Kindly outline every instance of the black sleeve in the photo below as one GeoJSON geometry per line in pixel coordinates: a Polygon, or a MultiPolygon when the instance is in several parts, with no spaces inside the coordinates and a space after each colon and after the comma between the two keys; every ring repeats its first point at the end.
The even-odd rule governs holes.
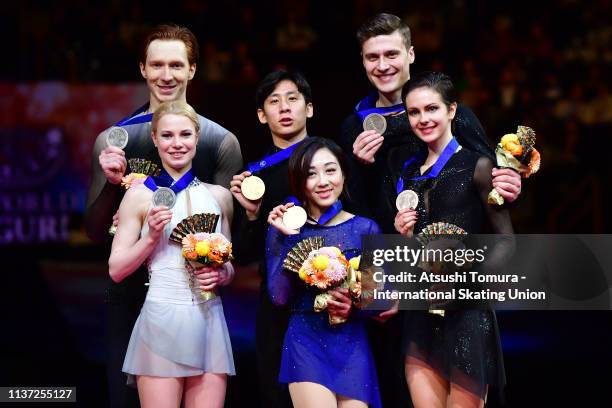
{"type": "Polygon", "coordinates": [[[338,143],[344,152],[348,161],[349,175],[345,197],[343,201],[343,207],[349,212],[366,217],[371,218],[373,214],[369,204],[371,197],[368,196],[368,186],[377,191],[378,187],[374,182],[374,166],[360,163],[353,154],[353,143],[359,133],[355,133],[355,126],[356,118],[352,115],[346,119],[342,126],[338,143]]]}
{"type": "Polygon", "coordinates": [[[478,192],[493,234],[499,234],[495,241],[495,245],[489,249],[485,262],[486,270],[495,271],[503,269],[504,265],[509,261],[513,254],[515,249],[515,244],[514,233],[509,213],[507,209],[501,206],[491,205],[487,203],[487,197],[492,188],[492,180],[491,171],[494,163],[487,157],[480,157],[476,165],[474,173],[474,185],[478,192]]]}
{"type": "Polygon", "coordinates": [[[485,156],[494,161],[495,157],[494,150],[479,120],[470,108],[460,104],[457,109],[455,120],[453,122],[453,133],[460,145],[481,155],[485,156]]]}
{"type": "MultiPolygon", "coordinates": [[[[397,190],[396,185],[397,181],[396,174],[395,173],[392,177],[383,177],[380,198],[376,208],[378,221],[383,233],[388,234],[394,234],[399,233],[395,230],[394,221],[398,211],[395,204],[397,196],[397,190]]],[[[399,178],[399,171],[397,175],[399,178]]]]}
{"type": "Polygon", "coordinates": [[[232,230],[233,236],[233,252],[237,263],[242,264],[246,264],[257,261],[261,261],[265,249],[264,242],[268,227],[267,220],[267,214],[264,215],[261,210],[257,219],[253,221],[249,220],[243,207],[239,204],[237,200],[234,200],[234,208],[236,208],[232,230]]]}

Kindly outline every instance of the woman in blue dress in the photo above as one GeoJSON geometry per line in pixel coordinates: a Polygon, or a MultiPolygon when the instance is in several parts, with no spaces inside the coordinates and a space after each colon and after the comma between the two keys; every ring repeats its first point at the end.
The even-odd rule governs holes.
{"type": "Polygon", "coordinates": [[[343,211],[339,199],[345,186],[346,176],[346,161],[340,148],[334,143],[326,139],[312,137],[302,142],[289,159],[289,178],[292,192],[308,214],[308,222],[299,229],[290,229],[282,221],[283,215],[294,203],[277,206],[270,213],[268,220],[270,224],[266,245],[269,276],[268,285],[271,298],[275,305],[290,307],[291,317],[284,341],[279,381],[288,385],[294,407],[381,407],[375,366],[370,350],[365,328],[367,313],[354,308],[346,288],[330,291],[334,298],[328,305],[329,316],[347,318],[346,322],[332,326],[329,322],[328,313],[316,313],[313,309],[314,298],[319,292],[301,281],[296,274],[283,269],[282,264],[288,252],[299,242],[308,237],[324,237],[324,246],[336,246],[342,251],[358,252],[361,248],[361,235],[379,234],[379,228],[374,221],[343,211]]]}

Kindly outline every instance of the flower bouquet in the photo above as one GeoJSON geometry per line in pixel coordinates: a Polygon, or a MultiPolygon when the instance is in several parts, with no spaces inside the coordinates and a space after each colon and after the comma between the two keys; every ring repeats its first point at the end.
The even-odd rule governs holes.
{"type": "MultiPolygon", "coordinates": [[[[540,167],[540,153],[534,148],[535,140],[535,133],[531,128],[524,126],[518,126],[516,134],[505,134],[495,148],[497,165],[503,167],[514,169],[524,178],[528,178],[532,174],[536,173],[540,167]]],[[[487,200],[489,204],[503,205],[504,200],[494,188],[488,195],[487,200]]]]}
{"type": "MultiPolygon", "coordinates": [[[[190,281],[192,285],[196,284],[194,279],[193,272],[194,269],[206,266],[220,266],[233,259],[232,252],[232,245],[225,236],[219,233],[214,233],[219,218],[219,214],[205,213],[192,215],[186,218],[179,223],[172,232],[170,236],[170,240],[182,246],[182,253],[186,261],[187,270],[192,273],[190,281]]],[[[210,300],[217,296],[213,291],[201,291],[201,295],[204,300],[210,300]]]]}
{"type": "MultiPolygon", "coordinates": [[[[283,264],[284,268],[298,274],[299,278],[308,285],[318,288],[322,292],[316,296],[313,307],[316,312],[320,312],[326,309],[328,305],[328,301],[334,298],[328,291],[337,288],[347,288],[354,304],[358,307],[361,294],[361,281],[358,273],[352,266],[358,266],[358,261],[349,262],[338,247],[323,247],[323,237],[312,237],[304,240],[297,244],[288,254],[283,264]]],[[[344,323],[347,319],[329,315],[329,323],[332,325],[344,323]]]]}

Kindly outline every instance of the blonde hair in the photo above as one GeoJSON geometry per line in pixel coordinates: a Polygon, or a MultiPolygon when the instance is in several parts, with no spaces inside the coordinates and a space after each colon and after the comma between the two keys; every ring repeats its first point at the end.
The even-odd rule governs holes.
{"type": "Polygon", "coordinates": [[[153,114],[152,123],[152,129],[154,133],[156,133],[159,120],[164,116],[168,114],[182,115],[190,119],[194,126],[197,135],[200,131],[200,125],[197,114],[193,108],[185,102],[181,101],[168,101],[160,104],[153,114]]]}

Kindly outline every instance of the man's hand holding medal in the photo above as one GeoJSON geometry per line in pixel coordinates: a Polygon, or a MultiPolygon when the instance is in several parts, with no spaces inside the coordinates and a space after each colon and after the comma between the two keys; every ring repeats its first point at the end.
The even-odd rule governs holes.
{"type": "Polygon", "coordinates": [[[245,171],[240,174],[234,175],[230,185],[230,190],[236,199],[246,211],[249,220],[254,220],[258,218],[258,215],[263,196],[265,192],[265,185],[262,179],[254,175],[249,171],[245,171]]]}
{"type": "Polygon", "coordinates": [[[383,135],[387,126],[385,117],[378,113],[371,113],[364,118],[363,125],[364,132],[360,133],[353,144],[353,153],[360,162],[367,164],[375,163],[374,157],[376,153],[382,145],[384,139],[383,135]]]}

